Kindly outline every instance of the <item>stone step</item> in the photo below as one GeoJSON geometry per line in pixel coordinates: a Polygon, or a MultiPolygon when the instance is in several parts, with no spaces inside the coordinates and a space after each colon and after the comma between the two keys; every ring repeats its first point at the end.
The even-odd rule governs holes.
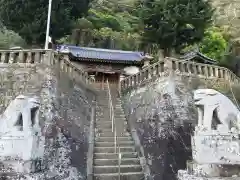
{"type": "Polygon", "coordinates": [[[114,115],[116,116],[120,116],[120,118],[123,114],[125,118],[125,114],[122,110],[121,112],[119,111],[114,111],[114,115]]]}
{"type": "MultiPolygon", "coordinates": [[[[109,121],[110,117],[110,115],[108,114],[97,114],[96,118],[99,119],[104,119],[109,121]]],[[[115,119],[119,119],[120,118],[125,119],[125,117],[126,117],[124,113],[120,113],[118,114],[114,114],[115,116],[114,115],[115,119]]]]}
{"type": "MultiPolygon", "coordinates": [[[[118,153],[107,153],[103,152],[105,153],[94,153],[94,158],[97,159],[118,159],[118,155],[119,157],[118,153]]],[[[122,158],[137,158],[138,156],[137,152],[122,152],[121,155],[122,153],[122,158]]]]}
{"type": "MultiPolygon", "coordinates": [[[[112,122],[112,121],[109,121],[109,119],[105,119],[103,118],[101,119],[97,119],[95,123],[97,125],[110,124],[111,126],[112,122]]],[[[124,118],[119,119],[121,118],[115,118],[115,121],[113,121],[114,123],[116,121],[117,122],[126,122],[127,124],[127,120],[124,118]]]]}
{"type": "MultiPolygon", "coordinates": [[[[96,122],[95,120],[96,124],[108,123],[106,124],[112,124],[112,121],[109,120],[109,118],[105,118],[101,117],[102,118],[96,118],[96,122]]],[[[121,118],[116,118],[116,116],[113,122],[127,122],[126,118],[120,117],[121,118]]]]}
{"type": "Polygon", "coordinates": [[[97,119],[101,119],[99,118],[105,119],[109,121],[110,119],[110,114],[108,113],[109,114],[104,113],[106,114],[97,114],[96,117],[97,119]]]}
{"type": "MultiPolygon", "coordinates": [[[[109,116],[105,117],[99,117],[99,115],[96,119],[98,120],[96,122],[103,121],[106,122],[104,121],[109,121],[109,116]]],[[[115,120],[122,121],[127,121],[124,115],[124,118],[123,116],[117,117],[119,116],[115,116],[115,120]]]]}
{"type": "MultiPolygon", "coordinates": [[[[109,108],[108,101],[108,100],[104,101],[100,101],[98,104],[99,107],[105,108],[109,108]]],[[[114,109],[122,109],[122,106],[120,102],[113,102],[113,105],[114,109]]]]}
{"type": "Polygon", "coordinates": [[[98,128],[102,129],[100,128],[105,129],[109,129],[110,128],[111,130],[112,126],[112,123],[96,122],[96,126],[94,127],[98,128]]]}
{"type": "MultiPolygon", "coordinates": [[[[121,173],[120,175],[120,179],[123,180],[144,180],[144,174],[141,172],[132,172],[128,173],[121,173]]],[[[119,180],[119,174],[117,173],[109,173],[105,174],[94,174],[94,180],[119,180]]]]}
{"type": "MultiPolygon", "coordinates": [[[[98,131],[94,134],[96,134],[96,137],[114,137],[115,134],[110,130],[110,131],[100,131],[102,132],[98,131]]],[[[117,137],[124,137],[131,136],[130,133],[125,130],[125,131],[118,132],[116,133],[117,137]]]]}
{"type": "MultiPolygon", "coordinates": [[[[96,127],[99,131],[100,133],[100,131],[103,132],[112,131],[112,127],[110,123],[110,125],[108,124],[104,125],[104,124],[100,125],[96,125],[96,127]]],[[[121,126],[116,126],[117,130],[127,129],[129,127],[126,125],[121,124],[121,126]]],[[[122,123],[124,123],[123,121],[122,123]]],[[[115,129],[115,126],[114,127],[115,129]]]]}
{"type": "MultiPolygon", "coordinates": [[[[93,169],[94,173],[98,174],[103,173],[103,174],[108,173],[118,173],[119,171],[119,166],[117,165],[113,166],[115,165],[106,165],[102,166],[94,166],[93,169]]],[[[138,172],[142,172],[142,168],[140,164],[138,165],[132,164],[134,165],[120,165],[120,171],[121,173],[138,172]]]]}
{"type": "Polygon", "coordinates": [[[120,114],[125,114],[123,110],[115,109],[114,112],[114,114],[117,114],[115,115],[120,114]]]}
{"type": "MultiPolygon", "coordinates": [[[[100,131],[96,132],[97,137],[114,137],[114,132],[110,131],[103,131],[99,132],[100,131]]],[[[119,137],[123,137],[130,136],[132,135],[128,132],[127,131],[123,132],[118,132],[117,135],[119,137]]]]}
{"type": "Polygon", "coordinates": [[[140,160],[137,158],[122,158],[119,163],[119,159],[94,159],[94,165],[98,166],[111,165],[118,165],[120,163],[121,165],[134,164],[138,165],[140,164],[140,160]]]}
{"type": "MultiPolygon", "coordinates": [[[[114,142],[115,140],[115,138],[113,137],[97,137],[96,136],[95,141],[102,142],[114,142]]],[[[128,136],[124,137],[117,137],[117,141],[124,141],[133,140],[132,137],[128,136]]]]}
{"type": "MultiPolygon", "coordinates": [[[[104,126],[100,127],[99,126],[97,127],[96,128],[98,133],[103,133],[107,132],[105,133],[111,132],[113,133],[113,135],[109,135],[111,136],[115,136],[114,135],[114,133],[112,131],[112,127],[102,127],[104,126]]],[[[124,126],[116,126],[117,133],[118,133],[122,132],[120,133],[129,132],[127,131],[128,127],[124,126]]]]}
{"type": "MultiPolygon", "coordinates": [[[[97,153],[115,153],[115,148],[113,147],[94,147],[94,152],[97,153]]],[[[124,146],[126,147],[121,147],[121,152],[133,152],[135,151],[135,147],[133,146],[124,146]]],[[[117,150],[118,152],[118,149],[117,150]]]]}
{"type": "MultiPolygon", "coordinates": [[[[114,142],[95,142],[95,147],[114,147],[115,146],[114,142]]],[[[117,146],[124,147],[129,146],[133,146],[134,144],[134,142],[132,141],[121,141],[119,142],[118,140],[117,145],[117,146]]]]}
{"type": "MultiPolygon", "coordinates": [[[[108,105],[109,101],[109,99],[105,97],[105,98],[98,99],[97,103],[98,101],[98,104],[104,105],[108,105]]],[[[118,100],[112,99],[112,104],[114,105],[118,104],[116,105],[121,105],[122,101],[121,103],[121,100],[118,100]]]]}
{"type": "Polygon", "coordinates": [[[108,119],[104,120],[101,120],[103,121],[97,120],[96,119],[96,124],[100,124],[104,123],[109,124],[113,124],[111,123],[113,122],[108,119]]]}

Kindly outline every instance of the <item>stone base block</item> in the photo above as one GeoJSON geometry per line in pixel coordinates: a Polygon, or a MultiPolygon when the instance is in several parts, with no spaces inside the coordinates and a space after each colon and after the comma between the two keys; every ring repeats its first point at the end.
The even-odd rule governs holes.
{"type": "Polygon", "coordinates": [[[38,172],[42,170],[42,161],[40,160],[34,160],[30,161],[5,161],[1,162],[1,169],[2,173],[33,173],[38,172]]]}
{"type": "Polygon", "coordinates": [[[2,179],[7,180],[46,180],[46,178],[44,174],[45,173],[35,173],[31,174],[11,173],[1,173],[0,176],[2,179]]]}
{"type": "Polygon", "coordinates": [[[179,170],[178,173],[178,180],[240,180],[240,177],[233,177],[235,176],[231,177],[203,177],[190,174],[185,170],[179,170]]]}
{"type": "Polygon", "coordinates": [[[192,150],[193,154],[192,155],[194,160],[199,164],[228,164],[230,165],[235,164],[239,164],[240,166],[240,139],[239,134],[235,133],[225,132],[221,132],[216,130],[212,130],[210,131],[203,131],[195,132],[194,136],[192,138],[192,150]]]}
{"type": "Polygon", "coordinates": [[[209,177],[226,177],[239,176],[240,178],[240,166],[238,165],[228,165],[210,164],[197,164],[196,162],[192,161],[187,161],[187,170],[188,174],[191,174],[196,176],[209,177]]]}

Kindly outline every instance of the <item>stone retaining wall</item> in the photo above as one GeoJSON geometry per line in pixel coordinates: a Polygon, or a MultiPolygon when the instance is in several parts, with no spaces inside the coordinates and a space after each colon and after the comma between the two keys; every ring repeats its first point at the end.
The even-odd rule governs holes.
{"type": "Polygon", "coordinates": [[[75,76],[76,80],[65,71],[65,70],[69,68],[61,69],[59,63],[52,63],[51,67],[46,63],[26,63],[0,64],[1,92],[1,112],[3,112],[11,100],[20,94],[31,96],[35,95],[40,97],[41,101],[40,118],[40,124],[44,135],[46,139],[46,145],[44,162],[42,166],[43,179],[66,179],[70,177],[76,179],[86,179],[87,173],[87,157],[88,155],[90,124],[93,118],[94,105],[95,95],[84,80],[75,76]]]}

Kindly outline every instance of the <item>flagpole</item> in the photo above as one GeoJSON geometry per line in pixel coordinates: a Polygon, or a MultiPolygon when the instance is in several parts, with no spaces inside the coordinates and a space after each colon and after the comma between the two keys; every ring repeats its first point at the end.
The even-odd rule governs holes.
{"type": "Polygon", "coordinates": [[[46,34],[45,45],[45,49],[48,49],[49,39],[49,31],[50,27],[51,13],[52,0],[49,0],[48,11],[48,16],[47,23],[46,34]]]}

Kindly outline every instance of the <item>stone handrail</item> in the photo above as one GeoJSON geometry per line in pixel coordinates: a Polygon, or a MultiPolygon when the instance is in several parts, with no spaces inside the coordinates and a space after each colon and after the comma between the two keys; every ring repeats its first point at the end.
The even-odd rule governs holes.
{"type": "Polygon", "coordinates": [[[71,61],[65,58],[61,58],[60,63],[60,67],[63,71],[67,73],[69,77],[75,80],[80,80],[80,81],[85,83],[86,84],[93,84],[95,82],[93,78],[91,77],[85,72],[79,68],[74,65],[71,61]]]}
{"type": "Polygon", "coordinates": [[[174,72],[177,74],[181,75],[194,76],[198,76],[202,78],[206,78],[210,79],[213,78],[228,81],[231,83],[240,83],[240,78],[236,76],[233,72],[228,69],[227,68],[213,65],[206,64],[187,61],[183,60],[179,60],[174,58],[165,58],[165,60],[164,61],[160,61],[154,64],[153,64],[134,75],[128,77],[121,81],[121,91],[123,91],[129,88],[132,88],[142,84],[142,83],[155,77],[159,77],[164,75],[165,73],[170,72],[174,72]]]}
{"type": "MultiPolygon", "coordinates": [[[[58,58],[61,54],[50,49],[49,50],[39,49],[22,49],[20,50],[0,50],[0,63],[23,63],[30,64],[42,63],[50,65],[52,65],[59,62],[60,59],[58,58]]],[[[68,73],[73,73],[68,75],[73,78],[79,80],[87,84],[90,84],[94,82],[94,79],[88,76],[85,72],[78,68],[74,66],[75,65],[68,60],[64,58],[63,58],[61,62],[60,61],[62,70],[68,73]]]]}
{"type": "Polygon", "coordinates": [[[53,52],[52,50],[36,49],[29,49],[27,50],[0,50],[0,62],[3,63],[42,63],[43,58],[44,60],[44,55],[48,53],[52,53],[53,52]]]}

